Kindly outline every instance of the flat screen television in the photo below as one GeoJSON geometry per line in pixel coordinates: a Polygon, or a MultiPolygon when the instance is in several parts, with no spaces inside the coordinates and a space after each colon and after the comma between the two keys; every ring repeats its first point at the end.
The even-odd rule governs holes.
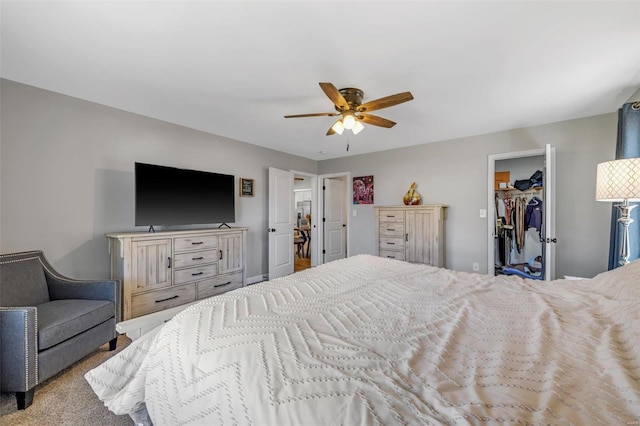
{"type": "Polygon", "coordinates": [[[218,223],[223,224],[235,222],[235,203],[234,176],[223,174],[170,167],[135,162],[135,226],[173,225],[211,224],[218,223]]]}

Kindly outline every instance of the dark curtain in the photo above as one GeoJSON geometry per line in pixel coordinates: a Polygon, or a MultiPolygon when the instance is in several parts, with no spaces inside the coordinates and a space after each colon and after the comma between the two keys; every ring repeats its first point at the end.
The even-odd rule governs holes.
{"type": "MultiPolygon", "coordinates": [[[[624,104],[618,111],[618,129],[616,151],[616,159],[633,158],[640,157],[640,102],[624,104]]],[[[610,238],[609,261],[609,270],[613,269],[619,266],[618,262],[620,258],[620,246],[622,231],[622,227],[617,221],[619,214],[619,210],[614,206],[612,208],[610,238]]],[[[629,225],[629,242],[630,252],[629,261],[640,258],[640,207],[637,207],[631,211],[630,217],[635,221],[629,225]]]]}

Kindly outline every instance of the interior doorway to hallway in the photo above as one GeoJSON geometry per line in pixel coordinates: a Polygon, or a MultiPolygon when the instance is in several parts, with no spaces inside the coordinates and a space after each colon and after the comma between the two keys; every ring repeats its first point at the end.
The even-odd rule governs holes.
{"type": "Polygon", "coordinates": [[[308,239],[303,246],[304,252],[312,267],[340,258],[347,257],[349,252],[348,220],[347,209],[351,199],[350,186],[351,180],[349,172],[319,175],[302,172],[290,171],[269,167],[269,197],[267,237],[268,241],[268,276],[270,280],[293,273],[296,259],[300,259],[297,254],[298,245],[294,243],[294,232],[298,224],[298,219],[294,188],[295,176],[309,178],[311,183],[311,191],[310,218],[306,218],[309,229],[308,239]]]}
{"type": "Polygon", "coordinates": [[[311,256],[313,251],[311,242],[312,216],[312,209],[314,206],[312,188],[312,177],[294,173],[294,211],[292,212],[294,216],[293,223],[295,224],[293,237],[294,243],[294,273],[311,267],[311,256]]]}

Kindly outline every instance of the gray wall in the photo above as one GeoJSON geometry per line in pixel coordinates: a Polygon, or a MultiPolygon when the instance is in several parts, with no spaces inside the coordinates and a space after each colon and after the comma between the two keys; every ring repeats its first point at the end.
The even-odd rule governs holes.
{"type": "MultiPolygon", "coordinates": [[[[446,228],[446,267],[457,270],[471,271],[473,262],[479,262],[482,272],[487,273],[487,219],[479,217],[479,209],[487,209],[487,155],[543,148],[548,142],[557,148],[557,237],[556,276],[573,275],[590,277],[607,269],[609,224],[611,204],[594,201],[596,163],[614,159],[617,128],[617,113],[448,141],[338,159],[320,161],[318,169],[319,174],[347,171],[353,176],[374,175],[375,205],[398,205],[414,180],[425,204],[448,204],[446,228]]],[[[352,255],[362,253],[375,253],[374,215],[372,205],[351,206],[349,235],[352,255]]],[[[366,144],[366,131],[358,135],[357,143],[366,144]]],[[[369,129],[373,131],[389,131],[384,129],[369,129]]]]}
{"type": "MultiPolygon", "coordinates": [[[[248,277],[259,276],[267,272],[267,242],[264,234],[267,218],[267,170],[269,166],[320,174],[350,172],[352,176],[374,175],[376,205],[398,205],[413,180],[425,203],[441,203],[449,205],[447,220],[447,268],[470,271],[474,261],[480,263],[482,273],[486,272],[487,228],[485,219],[479,217],[479,209],[487,207],[487,155],[541,148],[548,142],[557,147],[557,252],[556,275],[591,276],[606,269],[607,262],[610,204],[594,201],[596,163],[614,159],[617,118],[615,113],[582,119],[333,160],[314,161],[201,132],[9,81],[1,80],[0,185],[0,253],[41,248],[60,271],[74,277],[108,277],[108,256],[104,232],[141,230],[133,226],[133,162],[138,161],[226,173],[255,180],[255,197],[237,199],[237,225],[249,227],[248,277]]],[[[373,253],[375,249],[374,217],[371,205],[349,206],[358,215],[350,218],[350,254],[373,253]]],[[[366,143],[366,132],[362,132],[354,143],[366,143]]],[[[390,131],[373,128],[369,131],[390,131]]]]}
{"type": "Polygon", "coordinates": [[[317,165],[315,161],[209,134],[2,79],[0,88],[1,98],[0,191],[2,198],[0,209],[0,253],[41,249],[60,272],[78,278],[105,278],[109,276],[109,264],[105,232],[147,230],[134,225],[134,209],[133,166],[135,161],[216,172],[254,179],[255,197],[236,197],[236,226],[248,226],[248,277],[260,276],[268,270],[267,242],[263,231],[267,228],[268,166],[317,173],[317,165]]]}

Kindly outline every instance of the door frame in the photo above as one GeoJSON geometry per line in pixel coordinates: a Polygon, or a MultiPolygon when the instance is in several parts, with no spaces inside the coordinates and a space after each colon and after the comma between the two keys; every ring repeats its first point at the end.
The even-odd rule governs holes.
{"type": "MultiPolygon", "coordinates": [[[[315,209],[318,202],[318,187],[317,183],[318,179],[318,175],[310,173],[293,170],[289,170],[296,176],[304,176],[310,178],[311,194],[311,200],[312,206],[311,210],[312,214],[311,219],[311,227],[310,231],[311,239],[311,254],[310,263],[311,267],[317,266],[319,257],[317,247],[318,231],[319,227],[316,226],[318,217],[315,209]]],[[[294,209],[295,211],[295,204],[294,209]]]]}
{"type": "MultiPolygon", "coordinates": [[[[349,223],[350,219],[349,210],[352,194],[352,189],[350,185],[351,180],[351,176],[350,172],[342,172],[338,173],[334,173],[321,175],[317,175],[317,210],[314,212],[317,218],[324,218],[324,200],[322,196],[319,195],[323,193],[323,183],[325,178],[343,178],[345,189],[345,201],[346,229],[346,257],[349,257],[350,251],[350,228],[349,223]]],[[[318,221],[318,228],[317,232],[316,243],[312,246],[312,250],[318,254],[317,261],[318,265],[325,263],[323,254],[321,255],[324,248],[324,225],[323,221],[318,221]]]]}
{"type": "Polygon", "coordinates": [[[545,148],[531,150],[488,155],[488,168],[487,179],[488,186],[487,225],[487,275],[494,275],[495,267],[495,213],[495,168],[495,162],[501,160],[505,160],[529,157],[538,156],[545,157],[545,148]]]}

